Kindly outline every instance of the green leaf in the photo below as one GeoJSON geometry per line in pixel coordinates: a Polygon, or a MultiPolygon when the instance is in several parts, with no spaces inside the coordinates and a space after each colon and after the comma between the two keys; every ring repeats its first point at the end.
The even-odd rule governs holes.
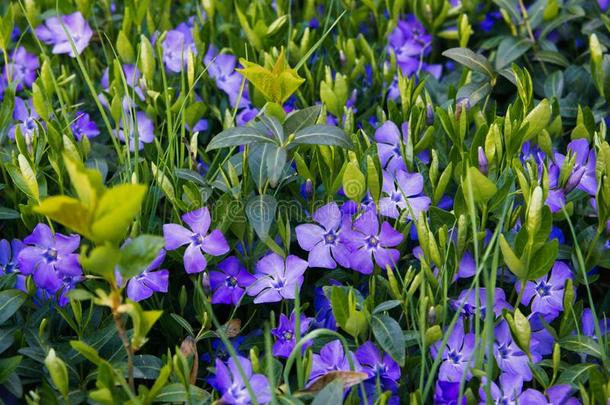
{"type": "Polygon", "coordinates": [[[276,187],[281,176],[282,175],[287,158],[287,152],[285,148],[281,147],[277,147],[273,145],[269,145],[265,152],[265,160],[267,171],[268,178],[272,187],[276,187]]]}
{"type": "Polygon", "coordinates": [[[260,239],[265,240],[269,237],[269,231],[275,219],[275,215],[277,207],[277,200],[272,195],[257,195],[259,196],[254,196],[248,200],[245,210],[247,216],[250,224],[253,228],[260,239]]]}
{"type": "Polygon", "coordinates": [[[47,217],[90,239],[92,233],[88,227],[92,218],[92,213],[88,208],[77,199],[62,195],[45,198],[38,206],[34,207],[34,211],[47,217]]]}
{"type": "Polygon", "coordinates": [[[527,128],[524,137],[524,141],[529,140],[538,135],[543,129],[547,128],[550,121],[551,115],[551,107],[549,102],[547,99],[543,99],[526,117],[522,124],[522,128],[527,124],[527,128]]]}
{"type": "Polygon", "coordinates": [[[290,135],[297,132],[301,129],[315,125],[320,114],[321,110],[321,105],[317,105],[309,107],[296,111],[290,114],[286,119],[283,125],[285,134],[290,135]]]}
{"type": "Polygon", "coordinates": [[[520,57],[532,47],[532,43],[529,39],[523,38],[518,39],[514,37],[507,37],[499,44],[495,63],[496,65],[496,69],[499,70],[510,65],[514,61],[520,57]]]}
{"type": "Polygon", "coordinates": [[[520,259],[516,255],[506,240],[503,234],[500,234],[499,242],[502,253],[506,264],[509,268],[512,273],[516,275],[519,279],[523,280],[526,276],[525,271],[526,271],[520,259]]]}
{"type": "Polygon", "coordinates": [[[367,183],[368,189],[374,201],[378,203],[381,193],[381,184],[377,168],[373,159],[370,155],[367,155],[367,183]]]}
{"type": "Polygon", "coordinates": [[[96,207],[99,199],[105,191],[106,189],[103,184],[102,174],[97,170],[84,167],[82,162],[74,160],[64,153],[63,157],[63,161],[70,178],[71,183],[81,203],[90,210],[94,210],[96,207]]]}
{"type": "Polygon", "coordinates": [[[50,348],[49,352],[44,361],[45,365],[48,370],[52,380],[59,392],[66,398],[67,398],[69,390],[69,386],[68,373],[66,365],[56,354],[54,349],[50,348]]]}
{"type": "Polygon", "coordinates": [[[521,312],[517,307],[514,312],[514,326],[513,333],[516,337],[517,342],[523,351],[524,350],[528,354],[530,350],[531,328],[528,320],[521,312]]]}
{"type": "Polygon", "coordinates": [[[99,202],[91,228],[92,235],[95,241],[119,241],[123,239],[130,225],[140,211],[142,202],[148,188],[144,185],[138,184],[121,184],[107,190],[102,197],[99,202]]]}
{"type": "Polygon", "coordinates": [[[120,255],[120,250],[115,245],[102,245],[96,247],[86,254],[81,254],[79,258],[81,264],[86,271],[92,274],[98,275],[109,281],[111,281],[115,279],[114,271],[120,255]]]}
{"type": "Polygon", "coordinates": [[[96,349],[86,343],[82,341],[75,340],[70,341],[70,346],[89,361],[97,365],[104,361],[99,355],[96,349]]]}
{"type": "Polygon", "coordinates": [[[442,55],[451,59],[465,66],[471,70],[481,73],[487,76],[488,78],[493,79],[495,75],[493,68],[489,61],[483,56],[478,54],[467,48],[452,48],[443,52],[442,55]]]}
{"type": "MultiPolygon", "coordinates": [[[[472,193],[475,203],[480,202],[485,202],[487,201],[496,194],[497,190],[495,183],[490,180],[476,168],[471,166],[467,170],[467,177],[464,189],[468,191],[468,187],[472,187],[472,193]]],[[[469,193],[465,191],[465,197],[468,197],[469,193]]]]}
{"type": "Polygon", "coordinates": [[[573,384],[586,383],[589,377],[589,373],[593,370],[598,369],[599,365],[591,363],[584,363],[572,365],[563,372],[557,379],[556,384],[573,384]]]}
{"type": "Polygon", "coordinates": [[[206,391],[194,385],[190,385],[187,392],[183,384],[179,383],[173,383],[164,386],[154,398],[153,402],[174,403],[204,403],[210,399],[210,394],[206,391]]]}
{"type": "Polygon", "coordinates": [[[348,299],[347,289],[335,286],[331,288],[330,300],[333,314],[337,322],[340,327],[344,328],[347,322],[349,315],[349,310],[347,305],[348,299]]]}
{"type": "MultiPolygon", "coordinates": [[[[271,133],[276,140],[276,144],[280,145],[284,144],[285,138],[285,134],[284,129],[282,125],[278,119],[272,115],[262,114],[264,115],[259,116],[260,123],[262,123],[266,130],[271,133]]],[[[271,103],[267,103],[267,106],[278,105],[270,102],[271,103]]]]}
{"type": "Polygon", "coordinates": [[[275,143],[273,138],[268,136],[255,127],[238,127],[227,129],[218,134],[211,140],[206,149],[206,151],[227,147],[244,145],[256,143],[275,143]]]}
{"type": "Polygon", "coordinates": [[[22,215],[17,211],[7,207],[0,207],[0,220],[8,220],[19,219],[22,215]]]}
{"type": "Polygon", "coordinates": [[[561,70],[557,70],[551,74],[545,79],[544,86],[544,92],[545,96],[549,98],[554,97],[558,98],[558,99],[562,97],[564,88],[564,76],[561,70]]]}
{"type": "Polygon", "coordinates": [[[0,324],[4,323],[7,320],[18,310],[25,301],[27,297],[27,295],[21,291],[16,289],[11,289],[0,292],[0,324]]]}
{"type": "Polygon", "coordinates": [[[335,379],[328,384],[316,395],[310,405],[317,405],[338,404],[343,402],[343,393],[344,389],[343,384],[339,379],[335,379]]]}
{"type": "Polygon", "coordinates": [[[405,365],[405,349],[406,351],[404,336],[403,332],[398,322],[388,315],[384,314],[378,314],[371,317],[371,327],[376,340],[384,351],[390,355],[401,367],[405,365]]]}
{"type": "Polygon", "coordinates": [[[472,82],[460,88],[456,97],[459,99],[463,98],[467,98],[471,107],[477,104],[491,93],[491,84],[487,81],[482,82],[472,82]]]}
{"type": "Polygon", "coordinates": [[[301,129],[296,132],[292,143],[297,144],[304,144],[323,145],[338,146],[350,149],[352,148],[352,143],[343,130],[337,127],[317,124],[319,125],[314,125],[301,129]]]}
{"type": "Polygon", "coordinates": [[[14,356],[12,357],[4,358],[0,359],[0,384],[4,384],[7,380],[20,364],[22,360],[22,356],[14,356]]]}
{"type": "Polygon", "coordinates": [[[118,263],[118,269],[124,280],[135,276],[143,272],[157,256],[159,252],[164,246],[164,240],[162,237],[150,235],[140,235],[126,244],[121,250],[120,257],[118,263]]]}
{"type": "Polygon", "coordinates": [[[366,183],[364,174],[360,170],[358,164],[354,161],[347,162],[347,166],[343,174],[342,184],[345,195],[349,198],[356,201],[360,201],[366,192],[366,183]]]}
{"type": "Polygon", "coordinates": [[[533,255],[530,262],[530,267],[527,274],[527,279],[534,281],[546,275],[551,269],[557,258],[559,247],[558,239],[554,239],[546,244],[533,255]]]}
{"type": "Polygon", "coordinates": [[[587,354],[595,357],[602,360],[602,352],[599,343],[593,339],[589,337],[585,336],[569,336],[560,340],[559,345],[560,343],[561,348],[577,353],[582,354],[587,354]]]}

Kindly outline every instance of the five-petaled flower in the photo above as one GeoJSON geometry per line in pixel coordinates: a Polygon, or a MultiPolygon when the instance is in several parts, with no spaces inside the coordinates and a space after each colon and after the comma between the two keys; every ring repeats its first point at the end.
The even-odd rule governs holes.
{"type": "Polygon", "coordinates": [[[293,255],[289,255],[285,260],[275,253],[270,253],[259,260],[256,265],[256,280],[248,287],[247,292],[249,295],[254,297],[254,303],[278,302],[284,299],[294,299],[295,295],[302,285],[304,277],[303,275],[308,266],[307,262],[293,255]]]}

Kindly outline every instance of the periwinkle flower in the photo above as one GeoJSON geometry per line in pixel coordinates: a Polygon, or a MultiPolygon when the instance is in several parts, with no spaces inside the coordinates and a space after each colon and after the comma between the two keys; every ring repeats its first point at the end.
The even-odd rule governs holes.
{"type": "Polygon", "coordinates": [[[228,304],[237,305],[240,301],[245,292],[247,287],[255,281],[255,277],[249,273],[241,263],[238,258],[234,256],[230,256],[218,264],[215,269],[209,272],[209,277],[211,290],[213,291],[211,301],[212,304],[228,304]]]}
{"type": "Polygon", "coordinates": [[[186,63],[188,50],[189,50],[196,54],[196,49],[192,37],[189,35],[185,35],[185,31],[176,29],[168,31],[162,43],[163,53],[163,60],[168,70],[175,73],[181,72],[183,67],[186,63]]]}
{"type": "MultiPolygon", "coordinates": [[[[595,329],[595,323],[593,313],[590,308],[584,308],[581,319],[582,325],[581,331],[582,335],[590,337],[597,341],[595,329]]],[[[610,319],[606,318],[603,314],[598,318],[600,329],[602,336],[610,333],[610,319]]]]}
{"type": "MultiPolygon", "coordinates": [[[[573,188],[577,188],[586,192],[591,196],[595,196],[597,189],[596,170],[595,172],[596,162],[596,158],[595,149],[589,147],[589,143],[587,139],[575,139],[567,145],[568,156],[572,156],[574,160],[574,164],[566,182],[566,192],[570,192],[573,188]]],[[[567,157],[558,153],[554,153],[554,160],[558,167],[562,167],[567,157]]]]}
{"type": "Polygon", "coordinates": [[[24,243],[17,239],[10,241],[3,239],[0,242],[0,275],[9,275],[17,272],[15,287],[23,291],[26,291],[25,282],[26,277],[20,273],[18,261],[18,256],[21,250],[25,247],[24,243]]]}
{"type": "MultiPolygon", "coordinates": [[[[502,373],[499,378],[499,385],[492,381],[490,384],[491,403],[499,405],[517,405],[518,398],[522,391],[523,381],[522,377],[517,374],[502,373]]],[[[479,389],[480,405],[487,404],[486,380],[484,378],[479,389]]]]}
{"type": "Polygon", "coordinates": [[[460,388],[461,382],[455,382],[438,380],[435,387],[434,398],[434,405],[467,405],[467,399],[463,392],[460,396],[460,388]]]}
{"type": "Polygon", "coordinates": [[[476,267],[476,263],[472,254],[468,251],[465,251],[461,259],[458,267],[458,271],[454,277],[454,281],[458,278],[467,278],[471,277],[475,275],[477,270],[476,267]]]}
{"type": "MultiPolygon", "coordinates": [[[[288,317],[282,313],[279,319],[279,325],[271,331],[276,340],[273,345],[273,355],[278,357],[285,358],[289,357],[296,344],[296,317],[294,312],[288,317]]],[[[301,337],[307,333],[314,320],[313,318],[309,318],[302,314],[301,313],[299,329],[301,337]]],[[[303,346],[303,350],[312,343],[310,341],[303,346]]]]}
{"type": "Polygon", "coordinates": [[[309,252],[308,261],[310,267],[318,267],[332,269],[336,268],[337,263],[343,267],[349,267],[350,261],[350,254],[347,247],[344,242],[342,233],[345,231],[345,223],[342,215],[336,203],[332,202],[316,210],[312,217],[316,223],[302,224],[297,226],[295,230],[298,242],[301,248],[309,252]]]}
{"type": "MultiPolygon", "coordinates": [[[[572,278],[572,273],[568,265],[560,261],[556,261],[553,266],[550,273],[535,281],[529,281],[525,284],[525,288],[522,295],[521,303],[526,306],[531,304],[532,311],[549,316],[549,321],[555,319],[563,309],[563,299],[566,280],[572,278]]],[[[516,289],[518,293],[521,289],[521,282],[516,282],[516,289]]]]}
{"type": "Polygon", "coordinates": [[[48,45],[53,45],[52,53],[57,54],[69,54],[72,58],[81,54],[84,49],[88,46],[93,33],[92,29],[79,11],[72,13],[72,14],[48,18],[43,25],[38,26],[35,30],[36,36],[42,41],[48,45]],[[73,45],[76,51],[74,54],[73,45]]]}
{"type": "Polygon", "coordinates": [[[351,351],[345,352],[342,344],[340,340],[334,340],[324,345],[321,349],[319,354],[313,354],[311,371],[309,377],[309,385],[326,374],[333,371],[361,371],[362,368],[357,359],[351,351]],[[352,362],[353,368],[350,367],[350,360],[351,358],[352,362]]]}
{"type": "Polygon", "coordinates": [[[351,251],[350,262],[350,267],[359,272],[365,274],[370,274],[373,272],[374,262],[383,270],[387,265],[395,267],[400,257],[400,253],[395,247],[399,245],[403,239],[403,235],[392,227],[388,222],[384,222],[379,227],[379,221],[376,214],[373,210],[367,210],[358,218],[353,222],[353,229],[346,231],[345,236],[348,247],[351,251]]]}
{"type": "Polygon", "coordinates": [[[15,97],[14,102],[13,119],[17,122],[9,129],[8,134],[9,138],[13,140],[15,139],[15,133],[18,126],[27,144],[31,143],[33,138],[38,132],[40,123],[38,121],[40,117],[39,116],[34,109],[33,104],[31,99],[25,101],[19,97],[15,97]]]}
{"type": "Polygon", "coordinates": [[[426,70],[436,77],[440,77],[441,69],[441,65],[427,65],[420,60],[431,52],[432,35],[428,34],[415,15],[408,14],[405,20],[399,20],[397,26],[388,37],[390,48],[396,55],[396,61],[404,76],[411,76],[421,70],[426,70]]]}
{"type": "Polygon", "coordinates": [[[371,341],[366,341],[355,351],[355,356],[360,364],[362,369],[369,377],[369,382],[375,385],[378,379],[383,390],[388,390],[395,393],[397,390],[401,375],[401,370],[399,365],[389,354],[385,353],[382,354],[378,348],[371,341]]]}
{"type": "MultiPolygon", "coordinates": [[[[218,54],[216,47],[210,46],[204,58],[204,62],[207,67],[209,76],[214,79],[217,86],[228,95],[231,106],[235,107],[238,99],[243,78],[241,74],[235,70],[237,61],[235,55],[225,54],[218,54]]],[[[242,99],[239,107],[247,107],[247,101],[242,93],[242,99]]],[[[244,90],[245,93],[247,87],[244,90]]]]}
{"type": "Polygon", "coordinates": [[[71,124],[71,128],[72,132],[77,140],[80,141],[85,137],[89,139],[99,136],[100,132],[95,122],[91,120],[89,114],[82,112],[75,112],[76,120],[71,124]]]}
{"type": "Polygon", "coordinates": [[[469,380],[471,377],[470,369],[473,358],[473,353],[475,346],[475,335],[472,333],[465,333],[463,323],[459,320],[455,325],[444,347],[441,346],[442,342],[435,343],[431,348],[431,353],[434,359],[440,351],[442,352],[441,357],[442,361],[440,366],[438,375],[440,380],[454,382],[464,379],[469,380]]]}
{"type": "MultiPolygon", "coordinates": [[[[121,129],[118,130],[118,138],[124,143],[128,142],[130,151],[135,151],[136,133],[137,135],[137,143],[139,151],[143,149],[145,143],[150,143],[154,141],[154,129],[153,122],[143,111],[137,111],[133,120],[128,120],[131,122],[125,123],[121,120],[120,125],[121,129]]],[[[126,116],[129,117],[130,113],[126,112],[126,116]]]]}
{"type": "Polygon", "coordinates": [[[275,253],[270,253],[259,260],[256,265],[256,279],[247,290],[248,295],[255,297],[254,303],[278,302],[284,299],[294,299],[297,287],[299,291],[303,283],[304,276],[303,275],[308,266],[307,262],[293,255],[289,255],[285,260],[280,256],[275,253]]]}
{"type": "MultiPolygon", "coordinates": [[[[479,309],[481,318],[485,317],[487,308],[486,303],[487,288],[480,288],[478,293],[479,295],[478,304],[476,298],[476,290],[463,290],[460,294],[458,299],[452,301],[451,305],[456,310],[462,306],[461,312],[463,316],[468,317],[475,316],[477,308],[479,309]]],[[[506,301],[505,291],[500,288],[496,288],[494,292],[494,296],[493,311],[496,317],[501,315],[502,311],[506,309],[512,310],[512,306],[506,301]]]]}
{"type": "MultiPolygon", "coordinates": [[[[529,360],[527,354],[521,350],[512,338],[508,324],[503,320],[495,329],[495,339],[493,352],[498,366],[503,372],[520,375],[524,381],[530,381],[532,378],[532,373],[529,364],[529,360]]],[[[535,364],[541,358],[536,354],[532,352],[532,360],[535,364]]]]}
{"type": "Polygon", "coordinates": [[[579,405],[582,403],[576,398],[571,396],[574,388],[567,384],[560,384],[547,388],[545,394],[532,388],[526,390],[518,397],[518,404],[554,405],[558,404],[565,405],[579,405]]]}
{"type": "Polygon", "coordinates": [[[230,358],[225,365],[220,359],[216,359],[215,366],[215,375],[210,380],[210,384],[222,395],[219,401],[224,404],[229,404],[244,405],[252,403],[252,399],[249,391],[236,363],[236,358],[239,363],[246,379],[256,397],[256,401],[260,404],[265,404],[271,401],[271,389],[268,380],[264,375],[253,373],[251,361],[244,357],[238,356],[235,358],[230,358]]]}
{"type": "MultiPolygon", "coordinates": [[[[337,324],[336,320],[332,311],[332,307],[330,301],[326,296],[322,287],[316,287],[314,295],[314,307],[316,323],[318,327],[334,330],[337,330],[337,324]]],[[[337,281],[331,279],[330,282],[331,285],[342,285],[337,281]]]]}
{"type": "Polygon", "coordinates": [[[32,85],[36,78],[36,71],[40,66],[39,60],[37,56],[28,52],[23,46],[20,46],[11,52],[9,65],[3,69],[4,76],[2,78],[3,81],[8,81],[6,74],[7,70],[10,77],[11,82],[16,84],[16,91],[20,91],[26,88],[31,88],[32,85]]]}
{"type": "Polygon", "coordinates": [[[188,225],[190,229],[178,224],[171,223],[163,225],[163,230],[165,241],[165,248],[168,250],[175,250],[184,245],[188,245],[184,255],[184,263],[185,269],[188,274],[198,273],[204,270],[207,265],[207,261],[202,252],[204,252],[213,256],[221,256],[229,251],[229,246],[224,236],[220,230],[216,229],[208,234],[211,223],[211,219],[209,211],[207,207],[192,211],[187,213],[182,216],[182,220],[188,225]]]}
{"type": "Polygon", "coordinates": [[[17,259],[21,274],[32,275],[36,286],[45,290],[50,294],[54,294],[63,289],[70,289],[82,278],[82,272],[77,253],[72,253],[80,246],[80,235],[63,235],[58,233],[54,234],[47,225],[41,223],[36,226],[30,235],[26,237],[23,241],[27,246],[20,251],[17,259]]]}
{"type": "Polygon", "coordinates": [[[598,4],[599,6],[602,11],[606,11],[607,10],[609,5],[610,5],[610,0],[598,0],[598,4]]]}
{"type": "Polygon", "coordinates": [[[165,269],[159,269],[165,258],[166,253],[164,249],[161,249],[153,261],[139,274],[131,278],[127,282],[126,291],[129,298],[137,302],[149,298],[155,292],[167,293],[169,281],[169,271],[165,269]]]}
{"type": "Polygon", "coordinates": [[[407,143],[408,129],[408,123],[402,123],[402,133],[393,121],[387,121],[375,131],[375,140],[377,143],[378,154],[382,167],[392,173],[398,170],[406,170],[406,166],[402,156],[402,145],[407,143]]]}
{"type": "Polygon", "coordinates": [[[379,201],[379,210],[380,214],[391,218],[398,218],[401,212],[406,211],[406,218],[410,220],[417,219],[421,212],[427,212],[432,200],[423,194],[423,185],[424,181],[423,176],[419,173],[409,173],[402,170],[397,170],[394,175],[384,171],[382,191],[384,196],[379,201]]]}

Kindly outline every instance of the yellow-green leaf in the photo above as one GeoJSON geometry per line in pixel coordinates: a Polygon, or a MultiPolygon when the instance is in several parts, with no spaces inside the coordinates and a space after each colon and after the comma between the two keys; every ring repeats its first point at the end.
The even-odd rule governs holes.
{"type": "Polygon", "coordinates": [[[78,200],[68,196],[60,195],[46,198],[36,207],[34,207],[34,211],[38,213],[46,216],[54,221],[59,223],[88,238],[90,237],[90,231],[88,228],[91,218],[91,211],[83,204],[78,200]]]}
{"type": "Polygon", "coordinates": [[[146,185],[136,184],[122,184],[107,190],[100,200],[91,227],[92,235],[95,241],[119,241],[123,239],[129,227],[137,214],[139,213],[141,205],[147,189],[146,185]]]}

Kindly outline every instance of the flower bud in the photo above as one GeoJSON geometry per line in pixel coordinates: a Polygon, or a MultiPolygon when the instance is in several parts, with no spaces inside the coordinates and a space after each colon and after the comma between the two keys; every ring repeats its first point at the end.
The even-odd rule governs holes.
{"type": "Polygon", "coordinates": [[[426,108],[426,124],[429,125],[433,125],[434,121],[434,110],[431,104],[428,104],[426,108]]]}
{"type": "Polygon", "coordinates": [[[564,188],[566,192],[567,193],[571,191],[580,184],[581,180],[584,175],[586,171],[586,167],[579,167],[570,174],[564,188]]]}
{"type": "Polygon", "coordinates": [[[488,173],[488,161],[486,155],[482,146],[478,146],[478,162],[479,170],[485,175],[489,174],[488,173]]]}

